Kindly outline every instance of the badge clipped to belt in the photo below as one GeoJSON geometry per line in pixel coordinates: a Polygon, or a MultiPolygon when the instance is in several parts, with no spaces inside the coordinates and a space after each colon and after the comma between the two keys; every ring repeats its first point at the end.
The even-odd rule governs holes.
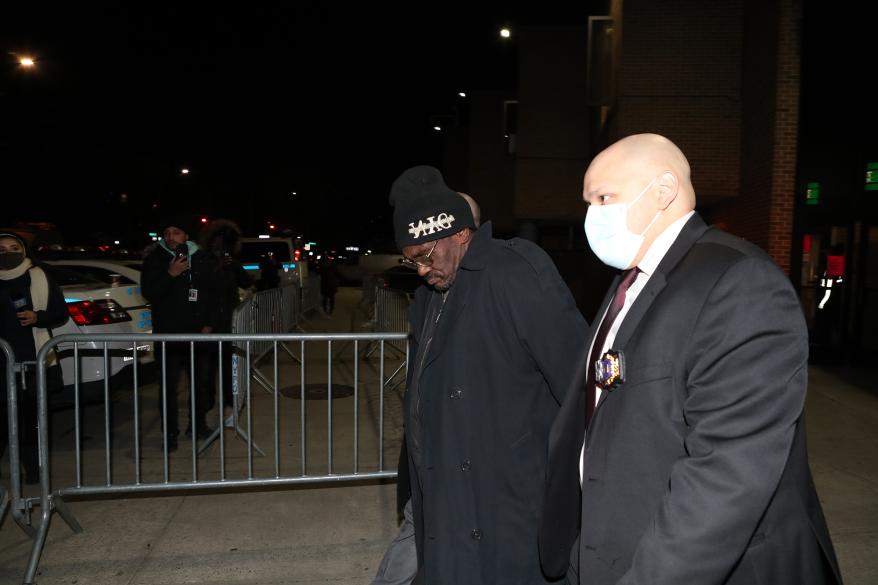
{"type": "Polygon", "coordinates": [[[624,382],[624,367],[625,369],[624,354],[620,351],[610,349],[594,363],[595,371],[595,380],[596,384],[606,391],[614,389],[624,382]]]}
{"type": "Polygon", "coordinates": [[[194,288],[190,288],[189,291],[188,297],[188,301],[193,302],[197,302],[198,300],[198,290],[194,288]]]}

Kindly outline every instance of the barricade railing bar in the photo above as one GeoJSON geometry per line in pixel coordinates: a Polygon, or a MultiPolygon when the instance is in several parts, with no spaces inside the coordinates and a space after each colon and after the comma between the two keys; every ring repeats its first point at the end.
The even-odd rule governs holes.
{"type": "MultiPolygon", "coordinates": [[[[9,497],[19,525],[30,528],[31,509],[40,506],[40,517],[23,582],[32,584],[46,540],[53,512],[57,512],[75,532],[82,530],[66,502],[69,498],[122,497],[139,494],[267,488],[305,484],[391,479],[397,471],[385,468],[385,450],[395,456],[402,438],[402,395],[392,378],[406,369],[407,333],[306,334],[302,333],[251,334],[65,335],[54,338],[39,351],[36,367],[40,484],[40,497],[22,498],[19,482],[14,482],[9,497]],[[108,362],[111,343],[130,343],[133,386],[130,392],[111,391],[107,378],[101,402],[85,405],[80,396],[79,376],[74,386],[74,411],[54,414],[55,433],[50,429],[46,376],[46,356],[60,343],[71,345],[78,362],[78,345],[93,344],[104,347],[104,360],[108,362]],[[155,348],[158,380],[143,385],[137,351],[148,342],[155,348]],[[185,404],[189,408],[191,439],[182,440],[178,453],[174,424],[185,404]],[[258,369],[271,394],[251,394],[252,369],[258,369]],[[218,448],[210,445],[204,420],[217,425],[218,448]],[[231,374],[223,365],[228,357],[238,357],[239,374],[231,374]],[[255,461],[256,439],[263,441],[265,452],[273,456],[255,461]],[[185,396],[174,377],[177,371],[188,372],[185,396]],[[317,400],[326,401],[325,416],[313,408],[317,400]],[[333,350],[334,344],[348,346],[343,359],[333,350]],[[228,426],[224,411],[230,405],[235,423],[228,426]],[[227,442],[224,429],[234,432],[239,441],[227,442]],[[391,343],[401,344],[405,352],[387,351],[391,343]],[[365,359],[365,348],[374,345],[373,359],[365,359]],[[232,377],[239,381],[231,386],[231,405],[226,396],[232,377]],[[296,359],[282,347],[296,347],[296,359]],[[252,360],[257,351],[265,357],[260,363],[252,360]],[[96,438],[84,443],[86,433],[96,438]]],[[[15,412],[14,372],[6,367],[10,411],[15,412]]],[[[10,460],[18,446],[12,435],[16,427],[10,414],[10,460]]],[[[9,364],[15,362],[8,345],[0,343],[9,364]]]]}

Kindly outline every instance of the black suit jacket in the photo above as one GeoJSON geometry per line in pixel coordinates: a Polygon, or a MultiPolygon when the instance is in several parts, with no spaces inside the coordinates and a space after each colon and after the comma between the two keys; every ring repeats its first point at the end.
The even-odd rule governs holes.
{"type": "MultiPolygon", "coordinates": [[[[697,214],[688,221],[627,314],[611,347],[625,354],[625,381],[619,388],[603,393],[588,431],[580,496],[578,463],[583,436],[585,362],[551,430],[549,462],[540,537],[541,564],[549,576],[561,575],[569,566],[568,580],[591,584],[814,584],[840,581],[837,564],[808,466],[802,415],[807,383],[807,333],[798,300],[787,278],[762,251],[744,241],[706,226],[697,214]]],[[[609,304],[615,282],[603,305],[609,304]]]]}

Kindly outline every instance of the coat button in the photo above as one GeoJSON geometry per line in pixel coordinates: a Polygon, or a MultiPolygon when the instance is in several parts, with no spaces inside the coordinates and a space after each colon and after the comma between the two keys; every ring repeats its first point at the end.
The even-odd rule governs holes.
{"type": "Polygon", "coordinates": [[[470,470],[471,468],[471,461],[469,460],[464,460],[460,465],[460,469],[465,472],[470,470]]]}
{"type": "Polygon", "coordinates": [[[456,399],[460,398],[462,394],[462,390],[459,388],[453,388],[449,395],[450,400],[451,399],[456,399]]]}
{"type": "Polygon", "coordinates": [[[482,531],[478,529],[473,529],[471,532],[471,538],[474,540],[481,540],[482,536],[482,531]]]}

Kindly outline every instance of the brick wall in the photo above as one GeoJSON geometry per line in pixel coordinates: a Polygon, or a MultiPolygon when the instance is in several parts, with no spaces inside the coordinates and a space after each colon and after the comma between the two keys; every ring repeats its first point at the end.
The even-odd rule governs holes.
{"type": "Polygon", "coordinates": [[[800,76],[801,18],[802,9],[800,0],[791,0],[780,2],[778,23],[777,74],[775,108],[776,114],[775,121],[774,166],[772,178],[772,201],[769,225],[769,238],[768,251],[785,272],[789,273],[792,243],[794,202],[796,194],[796,168],[798,137],[800,76]]]}
{"type": "Polygon", "coordinates": [[[683,150],[690,162],[699,200],[706,203],[737,195],[740,189],[741,68],[743,4],[738,0],[707,3],[690,0],[669,0],[661,2],[646,0],[625,0],[621,9],[621,25],[616,32],[621,37],[616,116],[610,131],[616,137],[643,132],[655,132],[667,136],[683,150]]]}
{"type": "Polygon", "coordinates": [[[801,8],[801,0],[737,0],[709,3],[686,0],[673,0],[657,3],[646,0],[625,0],[621,15],[621,51],[617,111],[610,131],[615,138],[638,132],[656,132],[667,136],[680,146],[690,161],[698,205],[708,220],[763,247],[785,271],[789,272],[797,155],[801,8]]]}

